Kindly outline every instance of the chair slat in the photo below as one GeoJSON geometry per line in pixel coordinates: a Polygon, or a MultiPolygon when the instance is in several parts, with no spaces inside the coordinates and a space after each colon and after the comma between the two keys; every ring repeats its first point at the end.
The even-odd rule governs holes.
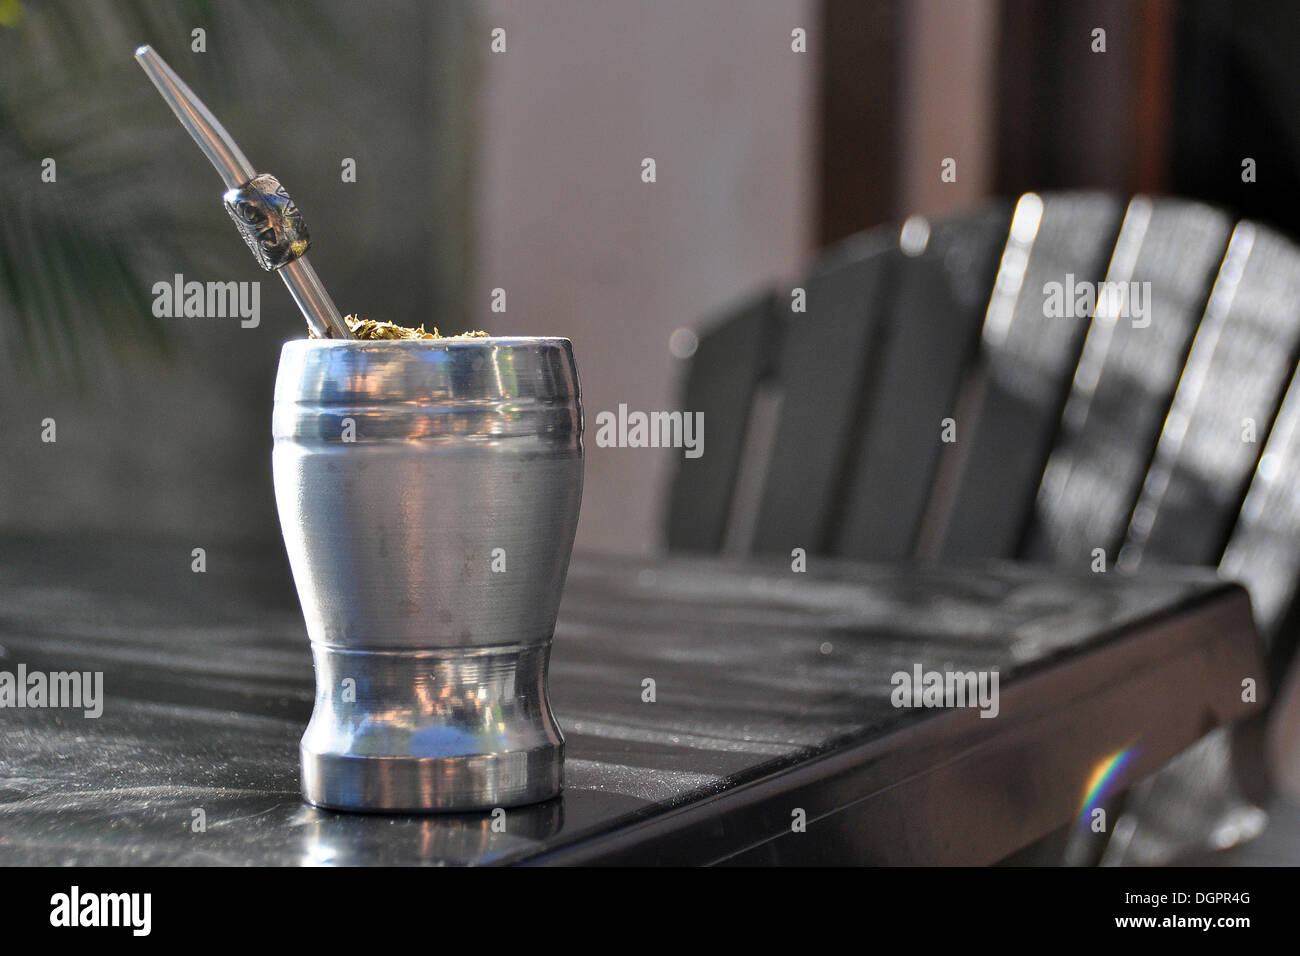
{"type": "Polygon", "coordinates": [[[1090,566],[1094,549],[1104,549],[1108,562],[1117,556],[1190,345],[1230,235],[1231,221],[1225,213],[1201,204],[1139,197],[1130,202],[1105,281],[1112,289],[1137,281],[1144,290],[1126,303],[1098,301],[1062,417],[1060,434],[1044,471],[1026,551],[1030,558],[1090,566]]]}
{"type": "Polygon", "coordinates": [[[875,360],[882,318],[889,308],[903,256],[898,247],[896,230],[891,228],[874,232],[861,257],[849,262],[837,262],[810,277],[805,287],[807,312],[791,313],[787,299],[783,342],[778,375],[781,387],[781,407],[753,542],[754,551],[788,553],[796,547],[811,553],[827,553],[830,545],[830,522],[865,381],[875,360]]]}
{"type": "MultiPolygon", "coordinates": [[[[1236,227],[1186,364],[1120,555],[1120,567],[1136,567],[1141,561],[1217,565],[1290,376],[1300,338],[1300,248],[1269,230],[1245,221],[1236,227]]],[[[1300,551],[1300,536],[1291,547],[1300,551]]]]}
{"type": "Polygon", "coordinates": [[[1276,636],[1297,596],[1297,582],[1300,578],[1300,453],[1300,374],[1292,379],[1255,471],[1237,523],[1233,530],[1220,565],[1222,574],[1243,583],[1250,592],[1257,622],[1267,642],[1276,636]]]}
{"type": "Polygon", "coordinates": [[[707,454],[681,460],[671,490],[667,534],[668,546],[674,550],[716,552],[722,547],[753,399],[760,380],[771,373],[780,333],[772,293],[767,291],[728,318],[702,332],[688,375],[685,392],[685,411],[703,412],[707,438],[707,454]]]}
{"type": "Polygon", "coordinates": [[[951,480],[937,482],[927,521],[934,529],[919,549],[922,554],[960,560],[1013,556],[1027,521],[1056,429],[1089,317],[1048,317],[1044,311],[1045,285],[1072,275],[1081,281],[1096,281],[1104,272],[1123,208],[1114,198],[1099,193],[1067,194],[1025,195],[1017,205],[982,329],[980,366],[970,384],[972,404],[969,414],[956,415],[957,441],[944,449],[951,480]]]}
{"type": "Polygon", "coordinates": [[[871,378],[872,391],[865,400],[862,424],[853,446],[841,500],[841,518],[833,532],[832,551],[843,556],[876,560],[904,559],[913,552],[939,456],[939,422],[953,410],[962,373],[972,358],[1000,253],[1006,242],[1011,207],[1000,202],[959,220],[930,223],[916,216],[904,226],[904,248],[912,251],[900,264],[900,284],[887,320],[879,374],[871,378]],[[923,251],[914,243],[924,241],[923,251]]]}

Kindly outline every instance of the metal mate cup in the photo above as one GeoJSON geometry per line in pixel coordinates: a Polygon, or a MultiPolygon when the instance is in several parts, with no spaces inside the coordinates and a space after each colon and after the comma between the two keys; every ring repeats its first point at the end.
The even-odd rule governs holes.
{"type": "Polygon", "coordinates": [[[316,679],[315,709],[301,744],[302,788],[306,801],[329,808],[371,811],[470,811],[524,804],[555,797],[563,785],[563,737],[548,702],[547,677],[551,642],[579,514],[583,477],[582,408],[571,342],[560,337],[374,341],[311,339],[289,341],[283,348],[275,389],[273,471],[279,517],[314,656],[316,679]]]}

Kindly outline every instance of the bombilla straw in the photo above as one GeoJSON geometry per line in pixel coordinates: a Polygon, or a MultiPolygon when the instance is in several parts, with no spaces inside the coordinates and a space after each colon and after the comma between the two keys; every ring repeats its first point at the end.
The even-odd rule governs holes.
{"type": "MultiPolygon", "coordinates": [[[[178,119],[222,178],[227,190],[238,189],[256,176],[256,171],[242,151],[213,114],[150,46],[144,45],[135,50],[135,58],[178,119]]],[[[353,338],[352,333],[306,257],[301,256],[277,269],[312,331],[319,337],[353,338]]]]}

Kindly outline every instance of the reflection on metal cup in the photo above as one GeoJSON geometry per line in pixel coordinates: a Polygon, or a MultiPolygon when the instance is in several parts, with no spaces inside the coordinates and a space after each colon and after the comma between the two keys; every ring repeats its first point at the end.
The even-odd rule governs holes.
{"type": "Polygon", "coordinates": [[[537,802],[558,795],[563,784],[563,737],[550,709],[546,686],[550,646],[577,523],[583,479],[582,408],[571,343],[559,338],[461,338],[382,341],[302,339],[284,345],[275,388],[273,472],[280,521],[316,664],[315,709],[301,745],[303,794],[310,803],[338,809],[382,811],[469,811],[537,802]]]}

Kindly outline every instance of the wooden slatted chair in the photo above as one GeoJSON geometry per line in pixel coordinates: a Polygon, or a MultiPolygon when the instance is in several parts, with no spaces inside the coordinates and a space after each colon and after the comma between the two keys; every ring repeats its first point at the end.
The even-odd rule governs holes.
{"type": "MultiPolygon", "coordinates": [[[[875,229],[831,250],[803,281],[766,292],[703,331],[687,377],[684,408],[703,412],[711,434],[708,455],[682,461],[671,492],[667,541],[676,550],[820,554],[864,559],[1027,560],[1118,572],[1162,564],[1216,565],[1249,588],[1277,680],[1292,655],[1300,546],[1300,377],[1293,377],[1300,340],[1300,248],[1273,231],[1202,204],[1174,199],[1077,193],[1022,196],[1015,204],[994,203],[962,218],[875,229]]],[[[1131,795],[1122,849],[1112,840],[1107,859],[1157,863],[1209,837],[1207,829],[1251,806],[1231,785],[1231,732],[1220,731],[1187,752],[1131,795]]]]}

